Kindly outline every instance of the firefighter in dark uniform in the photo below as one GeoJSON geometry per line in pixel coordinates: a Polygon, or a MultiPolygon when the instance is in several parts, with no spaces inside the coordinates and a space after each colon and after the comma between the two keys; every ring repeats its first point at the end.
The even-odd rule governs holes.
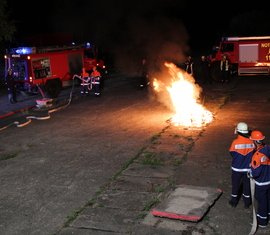
{"type": "Polygon", "coordinates": [[[237,138],[233,140],[233,141],[230,147],[229,152],[232,157],[231,170],[231,179],[232,185],[231,198],[229,203],[232,207],[236,207],[241,197],[240,193],[242,192],[242,196],[244,203],[245,208],[249,208],[251,204],[251,200],[250,181],[247,174],[250,170],[250,164],[252,156],[255,151],[255,146],[253,142],[250,138],[250,132],[247,124],[243,122],[239,122],[236,127],[235,134],[237,134],[237,138]]]}
{"type": "Polygon", "coordinates": [[[206,56],[202,55],[199,62],[198,63],[197,67],[196,65],[197,71],[197,80],[201,81],[202,84],[212,84],[212,82],[210,76],[210,64],[206,56]]]}
{"type": "Polygon", "coordinates": [[[223,55],[222,59],[220,63],[221,78],[221,82],[224,83],[226,82],[227,84],[230,80],[230,63],[228,58],[227,55],[223,55]]]}
{"type": "Polygon", "coordinates": [[[92,73],[90,75],[92,82],[95,96],[100,96],[101,90],[100,92],[101,77],[101,73],[98,71],[96,66],[94,66],[93,69],[92,73]]]}
{"type": "Polygon", "coordinates": [[[142,88],[147,87],[145,86],[149,85],[149,76],[148,72],[149,74],[148,68],[149,70],[148,66],[147,61],[144,57],[142,60],[142,61],[139,73],[140,73],[140,82],[139,86],[142,88]]]}
{"type": "Polygon", "coordinates": [[[17,102],[16,88],[15,79],[13,74],[13,70],[10,68],[9,67],[8,72],[6,77],[6,81],[5,82],[7,86],[8,92],[8,98],[10,102],[11,103],[13,104],[17,102]]]}
{"type": "Polygon", "coordinates": [[[193,66],[194,68],[194,63],[192,57],[190,56],[189,55],[185,63],[185,70],[188,74],[192,75],[194,74],[194,70],[193,66]]]}
{"type": "Polygon", "coordinates": [[[257,218],[258,226],[262,228],[266,227],[270,218],[270,146],[263,143],[265,136],[259,130],[253,130],[249,139],[253,140],[256,147],[256,151],[252,157],[251,166],[250,176],[255,180],[255,197],[257,201],[257,218]]]}

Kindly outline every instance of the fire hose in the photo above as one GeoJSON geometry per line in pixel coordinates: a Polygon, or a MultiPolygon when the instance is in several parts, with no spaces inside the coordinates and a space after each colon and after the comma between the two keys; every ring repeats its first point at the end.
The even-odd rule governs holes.
{"type": "Polygon", "coordinates": [[[247,235],[254,235],[256,233],[257,227],[257,218],[255,204],[255,181],[252,176],[251,178],[250,172],[249,174],[248,172],[248,176],[250,180],[251,195],[252,199],[252,203],[253,217],[252,227],[250,233],[247,235]]]}
{"type": "MultiPolygon", "coordinates": [[[[39,120],[46,120],[50,118],[50,113],[52,113],[63,109],[69,106],[71,102],[72,98],[72,96],[74,88],[74,81],[75,77],[79,77],[79,76],[75,74],[73,77],[72,87],[70,92],[69,94],[69,98],[67,103],[63,105],[53,109],[48,110],[47,115],[45,116],[40,117],[32,115],[31,116],[27,116],[25,117],[27,121],[23,123],[18,122],[20,121],[15,121],[7,125],[0,128],[0,132],[1,131],[5,129],[14,125],[17,127],[23,127],[31,123],[32,119],[39,120]]],[[[43,93],[42,91],[42,96],[44,97],[43,93]]]]}

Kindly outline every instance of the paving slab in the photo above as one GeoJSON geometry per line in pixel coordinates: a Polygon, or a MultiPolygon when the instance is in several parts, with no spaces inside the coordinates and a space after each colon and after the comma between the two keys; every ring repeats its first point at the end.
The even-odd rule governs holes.
{"type": "Polygon", "coordinates": [[[69,228],[65,228],[58,233],[58,235],[94,235],[92,234],[99,235],[119,235],[124,233],[113,232],[109,231],[109,232],[104,231],[92,230],[87,229],[83,228],[77,228],[67,227],[69,228]]]}
{"type": "Polygon", "coordinates": [[[154,201],[158,197],[158,193],[140,192],[133,193],[135,192],[122,191],[106,190],[97,200],[97,205],[101,207],[120,209],[143,211],[148,204],[154,201]]]}
{"type": "Polygon", "coordinates": [[[152,209],[151,213],[155,216],[164,217],[172,219],[177,219],[187,221],[197,222],[200,221],[209,209],[219,197],[222,193],[222,190],[214,188],[206,187],[201,187],[189,185],[177,185],[175,190],[170,193],[168,197],[163,200],[162,202],[152,209]]]}
{"type": "Polygon", "coordinates": [[[139,176],[150,177],[163,178],[167,178],[174,175],[175,167],[169,166],[161,166],[157,165],[153,166],[145,164],[146,165],[142,164],[135,163],[133,164],[125,170],[124,170],[122,174],[128,176],[139,176]]]}
{"type": "Polygon", "coordinates": [[[83,212],[70,226],[73,228],[82,228],[91,230],[96,231],[110,232],[117,233],[124,233],[129,231],[132,226],[136,223],[136,218],[140,215],[141,211],[134,211],[122,209],[118,209],[103,207],[87,207],[83,212]]]}
{"type": "Polygon", "coordinates": [[[159,178],[147,178],[139,176],[125,176],[123,175],[119,177],[110,185],[110,189],[115,190],[128,191],[136,193],[137,192],[158,192],[158,190],[161,190],[167,187],[168,187],[169,182],[167,179],[159,178]]]}

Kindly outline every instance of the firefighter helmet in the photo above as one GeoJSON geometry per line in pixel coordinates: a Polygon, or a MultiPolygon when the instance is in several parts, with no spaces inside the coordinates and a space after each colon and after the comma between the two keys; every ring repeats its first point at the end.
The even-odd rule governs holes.
{"type": "Polygon", "coordinates": [[[236,131],[244,134],[245,134],[249,133],[248,126],[245,122],[240,122],[237,124],[236,131]]]}
{"type": "Polygon", "coordinates": [[[250,140],[251,138],[251,140],[260,141],[264,139],[265,139],[265,137],[261,131],[255,130],[251,132],[250,140]]]}

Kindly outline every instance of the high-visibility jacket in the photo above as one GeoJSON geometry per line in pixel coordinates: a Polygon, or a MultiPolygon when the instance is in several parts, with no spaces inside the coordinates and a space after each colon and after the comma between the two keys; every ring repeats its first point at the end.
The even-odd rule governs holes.
{"type": "Polygon", "coordinates": [[[251,174],[255,181],[256,185],[260,186],[269,185],[270,185],[270,146],[268,145],[264,145],[264,146],[255,152],[252,158],[251,163],[251,174]]]}
{"type": "Polygon", "coordinates": [[[83,68],[81,76],[82,77],[82,81],[81,85],[89,85],[89,73],[84,70],[86,69],[83,68]]]}
{"type": "Polygon", "coordinates": [[[225,60],[221,60],[220,65],[220,70],[223,71],[229,71],[229,60],[227,59],[225,60]]]}
{"type": "Polygon", "coordinates": [[[246,137],[240,135],[239,134],[235,140],[234,139],[230,147],[229,151],[232,157],[232,162],[231,166],[232,170],[240,172],[246,172],[250,171],[250,163],[253,155],[255,151],[255,146],[253,142],[253,141],[246,137]]]}
{"type": "Polygon", "coordinates": [[[100,80],[101,76],[100,72],[96,70],[95,70],[91,73],[90,77],[91,75],[92,80],[92,84],[100,84],[100,80]]]}

